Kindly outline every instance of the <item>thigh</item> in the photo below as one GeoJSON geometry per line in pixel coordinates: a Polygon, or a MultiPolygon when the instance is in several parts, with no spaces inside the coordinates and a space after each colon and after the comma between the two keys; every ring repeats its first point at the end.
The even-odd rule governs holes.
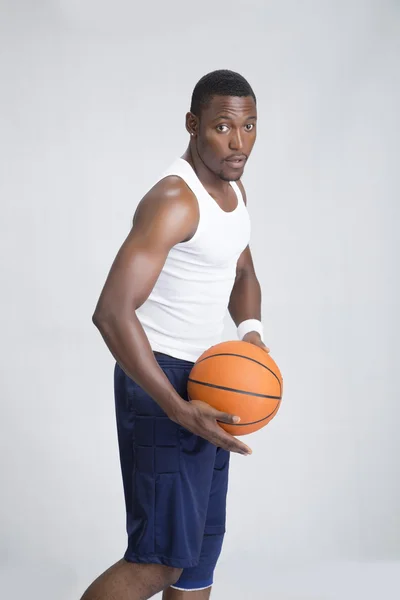
{"type": "Polygon", "coordinates": [[[173,587],[179,590],[201,590],[212,585],[214,578],[214,573],[222,548],[226,526],[226,500],[227,496],[230,453],[218,447],[216,454],[211,485],[202,545],[199,560],[196,566],[183,569],[181,576],[173,587]]]}

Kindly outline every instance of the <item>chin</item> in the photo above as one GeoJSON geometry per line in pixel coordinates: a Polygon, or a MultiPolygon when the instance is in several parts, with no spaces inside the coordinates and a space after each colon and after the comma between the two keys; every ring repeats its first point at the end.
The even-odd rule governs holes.
{"type": "Polygon", "coordinates": [[[229,175],[223,172],[219,175],[222,180],[225,181],[229,182],[232,181],[236,182],[237,181],[241,178],[243,174],[243,170],[241,171],[234,170],[236,171],[234,172],[229,175]]]}
{"type": "Polygon", "coordinates": [[[236,175],[235,176],[235,177],[230,179],[230,181],[234,181],[235,182],[240,180],[243,174],[243,170],[242,172],[236,175]]]}

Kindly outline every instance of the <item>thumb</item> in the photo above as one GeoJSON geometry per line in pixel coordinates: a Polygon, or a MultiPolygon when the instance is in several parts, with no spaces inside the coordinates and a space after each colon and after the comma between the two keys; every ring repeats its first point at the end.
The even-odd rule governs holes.
{"type": "Polygon", "coordinates": [[[239,416],[217,411],[215,415],[215,418],[219,421],[228,424],[236,424],[240,422],[240,418],[239,416]]]}

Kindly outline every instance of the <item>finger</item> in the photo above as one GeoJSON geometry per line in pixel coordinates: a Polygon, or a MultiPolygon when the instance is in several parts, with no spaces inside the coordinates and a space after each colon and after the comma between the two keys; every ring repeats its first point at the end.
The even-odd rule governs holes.
{"type": "Polygon", "coordinates": [[[214,415],[217,421],[228,424],[236,424],[240,422],[240,418],[239,416],[221,412],[217,411],[214,415]]]}
{"type": "Polygon", "coordinates": [[[202,414],[205,414],[210,417],[218,421],[223,422],[229,424],[235,424],[240,421],[240,417],[227,413],[222,412],[216,409],[207,403],[203,401],[197,400],[192,400],[191,403],[200,407],[202,414]]]}
{"type": "Polygon", "coordinates": [[[218,424],[218,420],[228,424],[235,424],[240,421],[240,417],[219,411],[202,401],[194,400],[193,403],[202,406],[203,415],[206,420],[197,434],[214,444],[228,451],[236,452],[245,455],[251,454],[252,452],[250,448],[238,440],[233,436],[224,431],[218,424]]]}
{"type": "Polygon", "coordinates": [[[231,451],[242,454],[247,455],[251,454],[252,452],[251,448],[233,436],[226,432],[222,428],[218,428],[220,429],[217,436],[217,445],[223,447],[229,451],[231,451]]]}

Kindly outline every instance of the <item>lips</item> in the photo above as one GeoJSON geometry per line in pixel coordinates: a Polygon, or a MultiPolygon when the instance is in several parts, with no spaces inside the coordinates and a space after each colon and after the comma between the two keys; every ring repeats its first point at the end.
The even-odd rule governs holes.
{"type": "Polygon", "coordinates": [[[226,162],[230,164],[229,165],[235,168],[238,168],[243,166],[246,160],[246,158],[242,156],[241,157],[226,159],[226,162]]]}

